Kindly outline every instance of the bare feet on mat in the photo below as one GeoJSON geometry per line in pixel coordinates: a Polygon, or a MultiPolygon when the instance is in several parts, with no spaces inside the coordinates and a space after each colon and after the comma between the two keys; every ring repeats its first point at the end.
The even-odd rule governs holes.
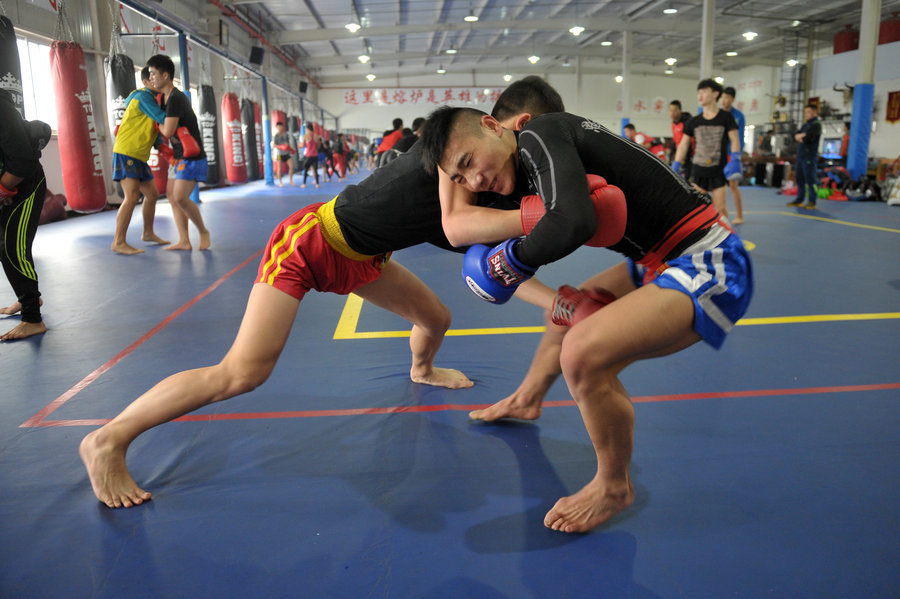
{"type": "Polygon", "coordinates": [[[416,373],[411,371],[410,375],[413,382],[443,387],[451,389],[457,389],[473,387],[474,383],[459,370],[433,367],[429,373],[416,373]]]}
{"type": "Polygon", "coordinates": [[[138,505],[151,498],[151,494],[139,488],[126,469],[125,450],[103,440],[103,433],[99,430],[87,435],[82,441],[79,448],[79,454],[86,468],[95,495],[102,503],[112,508],[138,505]]]}
{"type": "Polygon", "coordinates": [[[190,251],[192,250],[192,246],[189,242],[187,243],[179,242],[165,247],[164,250],[190,251]]]}
{"type": "Polygon", "coordinates": [[[591,482],[575,494],[558,500],[554,506],[546,515],[544,519],[545,526],[554,530],[568,533],[579,532],[586,532],[606,522],[616,514],[630,506],[634,500],[634,490],[630,482],[610,487],[603,481],[596,477],[591,482]]]}
{"type": "MultiPolygon", "coordinates": [[[[21,311],[22,306],[19,301],[15,301],[9,306],[4,308],[0,308],[0,315],[12,315],[16,314],[21,311]]],[[[43,307],[43,300],[39,298],[39,305],[43,307]]]]}
{"type": "Polygon", "coordinates": [[[126,243],[122,243],[118,244],[114,243],[111,246],[111,250],[117,253],[125,255],[130,255],[142,253],[145,251],[134,247],[126,243]]]}
{"type": "Polygon", "coordinates": [[[161,245],[169,244],[171,241],[163,239],[154,233],[144,233],[142,236],[142,241],[149,243],[161,245]]]}
{"type": "Polygon", "coordinates": [[[43,322],[36,323],[26,322],[21,322],[0,337],[0,341],[12,341],[19,340],[45,333],[47,329],[43,322]]]}
{"type": "Polygon", "coordinates": [[[485,409],[475,410],[469,413],[469,419],[489,422],[505,418],[513,418],[527,420],[535,420],[540,417],[542,410],[542,398],[532,396],[518,391],[485,409]]]}
{"type": "Polygon", "coordinates": [[[201,251],[209,249],[211,244],[210,234],[208,230],[200,233],[200,240],[198,248],[201,251]]]}

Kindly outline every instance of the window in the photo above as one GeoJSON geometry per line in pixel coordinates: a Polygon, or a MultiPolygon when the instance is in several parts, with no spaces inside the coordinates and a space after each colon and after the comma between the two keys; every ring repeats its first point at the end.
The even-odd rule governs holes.
{"type": "Polygon", "coordinates": [[[38,119],[48,123],[55,132],[58,121],[55,100],[55,96],[51,80],[50,57],[50,45],[18,38],[17,42],[22,76],[25,116],[28,121],[38,119]]]}

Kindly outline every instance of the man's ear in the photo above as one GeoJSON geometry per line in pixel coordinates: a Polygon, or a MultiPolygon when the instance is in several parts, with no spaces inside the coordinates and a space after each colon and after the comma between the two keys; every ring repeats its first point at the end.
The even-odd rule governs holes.
{"type": "Polygon", "coordinates": [[[521,131],[526,123],[532,119],[532,115],[528,113],[522,113],[516,117],[513,127],[513,131],[521,131]]]}
{"type": "Polygon", "coordinates": [[[501,135],[504,128],[495,118],[490,115],[485,114],[481,117],[480,122],[481,126],[485,129],[490,131],[497,135],[501,135]]]}

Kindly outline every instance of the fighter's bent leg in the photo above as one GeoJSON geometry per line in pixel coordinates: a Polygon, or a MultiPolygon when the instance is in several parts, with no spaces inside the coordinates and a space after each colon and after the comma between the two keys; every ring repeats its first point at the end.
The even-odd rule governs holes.
{"type": "MultiPolygon", "coordinates": [[[[506,418],[533,420],[540,417],[543,399],[561,372],[559,361],[561,342],[568,328],[555,325],[550,321],[549,313],[545,313],[545,330],[527,373],[517,389],[511,394],[488,408],[470,412],[469,417],[476,420],[491,421],[506,418]]],[[[580,287],[602,287],[609,290],[618,297],[622,297],[634,290],[635,286],[631,279],[628,264],[623,262],[589,278],[580,287]]],[[[520,289],[534,280],[534,278],[522,285],[520,289]]],[[[519,289],[515,295],[519,298],[519,289]]]]}
{"type": "Polygon", "coordinates": [[[396,261],[392,260],[386,264],[382,274],[378,279],[358,289],[356,293],[364,299],[378,306],[395,313],[413,323],[410,338],[410,346],[412,353],[411,379],[415,382],[455,389],[471,387],[474,383],[459,370],[434,367],[434,359],[452,320],[450,311],[421,280],[396,261]]]}
{"type": "Polygon", "coordinates": [[[220,401],[254,389],[268,378],[287,339],[300,301],[266,284],[256,283],[253,288],[237,337],[223,360],[214,366],[180,372],[165,379],[137,399],[110,422],[82,439],[79,451],[88,473],[94,493],[100,501],[110,507],[129,507],[150,499],[151,494],[136,485],[126,466],[126,452],[131,442],[144,431],[216,401],[220,401]]]}
{"type": "Polygon", "coordinates": [[[701,338],[693,329],[694,308],[691,298],[677,291],[648,284],[605,307],[572,328],[564,339],[560,359],[569,389],[578,406],[597,456],[598,463],[596,475],[586,486],[572,496],[561,498],[545,516],[545,526],[564,532],[585,532],[603,523],[633,502],[634,493],[630,478],[629,466],[633,444],[634,411],[627,393],[618,378],[619,372],[628,364],[640,359],[665,355],[684,349],[701,338]]]}

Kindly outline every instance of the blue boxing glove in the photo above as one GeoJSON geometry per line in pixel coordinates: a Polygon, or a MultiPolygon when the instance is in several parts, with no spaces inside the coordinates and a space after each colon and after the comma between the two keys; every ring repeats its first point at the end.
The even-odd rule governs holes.
{"type": "Polygon", "coordinates": [[[532,277],[536,270],[520,262],[514,254],[514,248],[521,238],[512,238],[493,248],[480,244],[473,245],[465,254],[462,272],[463,279],[471,291],[486,301],[498,304],[505,303],[514,293],[518,285],[532,277]]]}
{"type": "Polygon", "coordinates": [[[671,166],[672,170],[677,174],[681,174],[681,169],[682,165],[681,162],[677,161],[672,161],[671,166]]]}
{"type": "Polygon", "coordinates": [[[731,180],[739,180],[742,176],[741,152],[731,152],[729,155],[729,161],[724,168],[724,174],[726,179],[731,180]]]}

